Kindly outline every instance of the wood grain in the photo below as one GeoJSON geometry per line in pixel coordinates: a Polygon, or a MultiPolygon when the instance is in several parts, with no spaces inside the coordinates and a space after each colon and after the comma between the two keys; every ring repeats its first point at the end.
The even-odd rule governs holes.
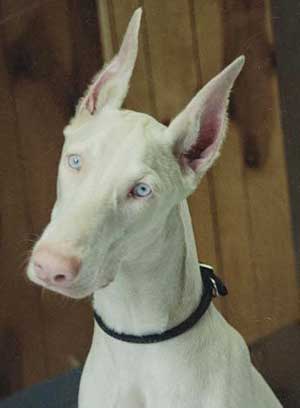
{"type": "MultiPolygon", "coordinates": [[[[22,269],[22,263],[25,251],[29,246],[26,241],[29,237],[28,231],[32,231],[32,221],[23,182],[24,161],[18,129],[17,113],[14,98],[12,94],[12,80],[5,63],[5,44],[3,40],[4,35],[2,30],[0,50],[1,54],[0,75],[1,91],[0,95],[2,144],[1,155],[1,260],[1,274],[0,287],[1,295],[0,324],[2,333],[12,332],[16,342],[21,342],[21,347],[14,359],[20,361],[18,372],[11,373],[6,380],[7,386],[3,393],[14,391],[14,387],[37,381],[46,376],[46,355],[42,327],[42,316],[38,289],[28,287],[25,281],[22,269]],[[29,321],[35,336],[28,336],[26,323],[29,321]],[[41,357],[35,361],[33,353],[26,353],[31,347],[41,357]],[[14,377],[18,379],[14,384],[14,377]]],[[[0,346],[4,354],[5,341],[0,346]]]]}
{"type": "Polygon", "coordinates": [[[16,338],[20,362],[15,372],[9,374],[10,392],[66,370],[84,361],[91,337],[92,323],[91,309],[88,301],[74,302],[49,293],[44,293],[25,279],[23,259],[26,253],[48,222],[51,208],[55,199],[57,165],[63,140],[62,131],[74,109],[75,102],[95,72],[102,64],[100,51],[96,9],[93,1],[56,1],[40,2],[37,8],[24,3],[24,8],[17,13],[11,1],[1,0],[2,20],[7,22],[1,25],[1,66],[0,70],[1,96],[1,132],[3,140],[1,150],[3,187],[1,193],[1,243],[0,298],[4,307],[0,309],[0,330],[9,330],[16,338]],[[14,376],[20,380],[13,381],[14,376]],[[6,20],[11,15],[15,16],[6,20]]]}
{"type": "Polygon", "coordinates": [[[242,52],[246,54],[247,64],[243,73],[242,80],[238,83],[235,91],[234,120],[239,124],[243,153],[244,168],[243,173],[249,220],[251,230],[252,276],[256,281],[256,294],[252,301],[256,303],[259,309],[259,323],[261,335],[266,335],[296,320],[299,312],[298,303],[299,296],[296,281],[295,259],[291,231],[291,221],[283,138],[281,126],[277,77],[271,56],[274,48],[270,21],[269,2],[255,1],[250,3],[228,0],[224,1],[224,11],[225,63],[229,61],[242,52]]]}
{"type": "Polygon", "coordinates": [[[273,58],[278,70],[281,107],[281,120],[285,135],[284,139],[285,143],[286,163],[289,176],[289,188],[291,200],[292,224],[294,235],[294,244],[296,256],[298,283],[299,286],[300,282],[300,188],[299,190],[300,180],[299,162],[300,152],[300,140],[299,136],[300,122],[300,113],[299,109],[300,101],[300,94],[298,85],[300,66],[300,43],[298,40],[300,33],[299,17],[300,13],[300,3],[296,0],[292,0],[285,2],[278,0],[271,0],[272,8],[272,12],[270,20],[274,28],[275,50],[273,58]]]}
{"type": "MultiPolygon", "coordinates": [[[[250,242],[250,229],[248,221],[247,204],[243,175],[243,166],[241,145],[237,127],[234,123],[230,123],[226,142],[223,148],[221,157],[210,172],[210,186],[215,198],[214,224],[216,225],[216,239],[218,243],[218,255],[220,259],[218,264],[219,272],[224,278],[231,294],[225,301],[224,313],[228,320],[249,340],[259,335],[257,302],[252,302],[256,295],[256,286],[252,276],[252,258],[250,242]]],[[[201,71],[205,83],[224,68],[224,50],[225,46],[223,32],[223,10],[221,1],[201,2],[194,1],[194,9],[197,44],[199,50],[201,71]],[[213,54],[210,49],[214,49],[213,54]]],[[[235,92],[233,89],[232,99],[234,102],[235,92]]],[[[242,73],[240,81],[244,80],[242,73]]]]}

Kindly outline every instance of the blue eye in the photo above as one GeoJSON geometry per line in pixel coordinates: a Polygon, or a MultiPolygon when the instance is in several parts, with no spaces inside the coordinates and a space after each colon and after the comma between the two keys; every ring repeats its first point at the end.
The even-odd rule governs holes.
{"type": "Polygon", "coordinates": [[[70,167],[76,170],[80,170],[81,168],[81,159],[80,155],[76,154],[72,154],[68,156],[68,163],[70,167]]]}
{"type": "Polygon", "coordinates": [[[131,194],[135,197],[142,197],[142,198],[150,196],[152,194],[152,190],[150,186],[145,183],[137,183],[139,184],[135,185],[131,192],[131,194]]]}

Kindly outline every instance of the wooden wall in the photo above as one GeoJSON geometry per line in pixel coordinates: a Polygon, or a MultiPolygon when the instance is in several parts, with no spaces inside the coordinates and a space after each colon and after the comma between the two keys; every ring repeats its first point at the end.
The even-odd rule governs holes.
{"type": "Polygon", "coordinates": [[[28,282],[23,272],[29,248],[47,223],[55,195],[56,170],[63,140],[62,129],[72,112],[75,102],[96,70],[102,66],[96,8],[93,0],[54,0],[43,2],[0,0],[0,65],[1,195],[0,300],[0,397],[65,370],[83,360],[90,341],[91,331],[91,317],[88,301],[78,304],[46,292],[28,282]]]}
{"type": "MultiPolygon", "coordinates": [[[[133,10],[142,4],[144,11],[138,62],[126,107],[150,113],[166,123],[183,107],[200,87],[237,56],[244,52],[247,59],[246,67],[232,94],[230,131],[221,158],[190,201],[199,254],[203,261],[212,263],[229,286],[230,296],[218,303],[218,307],[249,342],[273,332],[296,320],[299,315],[299,301],[292,241],[288,190],[281,124],[270,10],[268,0],[181,0],[165,1],[151,0],[98,0],[102,53],[107,61],[117,50],[133,10]]],[[[76,302],[42,291],[24,278],[24,265],[27,252],[48,221],[55,194],[56,169],[63,140],[61,131],[85,85],[102,63],[94,0],[57,0],[34,2],[27,0],[0,0],[0,122],[2,147],[0,151],[1,164],[0,293],[0,397],[65,370],[83,360],[87,351],[91,334],[91,315],[88,301],[76,302]]]]}
{"type": "MultiPolygon", "coordinates": [[[[300,191],[299,187],[300,183],[299,160],[300,154],[300,140],[299,136],[300,122],[300,95],[298,83],[300,68],[300,44],[299,40],[300,34],[300,2],[297,0],[290,0],[286,2],[279,0],[272,0],[272,16],[276,46],[276,59],[278,71],[280,95],[282,103],[281,115],[285,138],[285,146],[289,178],[290,196],[293,225],[295,249],[298,271],[300,271],[300,191]]],[[[300,273],[298,273],[298,281],[300,284],[300,273]]]]}
{"type": "Polygon", "coordinates": [[[286,166],[281,125],[275,55],[269,2],[261,0],[186,0],[174,1],[144,0],[98,0],[99,15],[104,56],[108,60],[118,48],[130,16],[136,7],[142,6],[144,10],[138,62],[126,107],[147,112],[166,123],[180,111],[199,88],[241,53],[246,55],[246,66],[233,91],[230,112],[231,119],[228,137],[221,158],[189,201],[197,240],[199,258],[214,265],[229,286],[230,296],[217,304],[229,321],[251,342],[293,322],[299,317],[299,295],[296,282],[296,271],[291,229],[290,208],[287,183],[286,166]]]}

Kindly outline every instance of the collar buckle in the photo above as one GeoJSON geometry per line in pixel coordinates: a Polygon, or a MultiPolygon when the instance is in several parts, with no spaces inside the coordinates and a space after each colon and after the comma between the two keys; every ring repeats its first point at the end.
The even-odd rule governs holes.
{"type": "Polygon", "coordinates": [[[218,287],[216,281],[213,277],[211,277],[209,278],[212,284],[212,296],[215,297],[220,297],[221,295],[218,289],[218,287]]]}

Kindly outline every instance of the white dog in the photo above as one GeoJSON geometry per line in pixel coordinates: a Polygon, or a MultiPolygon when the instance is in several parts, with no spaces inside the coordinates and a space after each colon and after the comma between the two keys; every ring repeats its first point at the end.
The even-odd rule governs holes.
{"type": "Polygon", "coordinates": [[[82,375],[79,396],[79,408],[274,408],[282,406],[251,363],[247,347],[243,339],[221,316],[209,300],[223,287],[212,275],[200,274],[193,232],[186,199],[196,188],[202,177],[218,156],[225,136],[227,103],[232,86],[243,66],[244,58],[240,57],[204,87],[167,128],[148,115],[120,109],[128,89],[128,85],[136,60],[141,12],[139,8],[133,15],[118,54],[96,77],[79,103],[76,114],[64,131],[65,141],[60,162],[57,189],[57,200],[52,211],[51,220],[34,248],[27,272],[31,280],[49,289],[74,298],[82,298],[93,294],[93,304],[96,316],[93,342],[82,375]]]}

